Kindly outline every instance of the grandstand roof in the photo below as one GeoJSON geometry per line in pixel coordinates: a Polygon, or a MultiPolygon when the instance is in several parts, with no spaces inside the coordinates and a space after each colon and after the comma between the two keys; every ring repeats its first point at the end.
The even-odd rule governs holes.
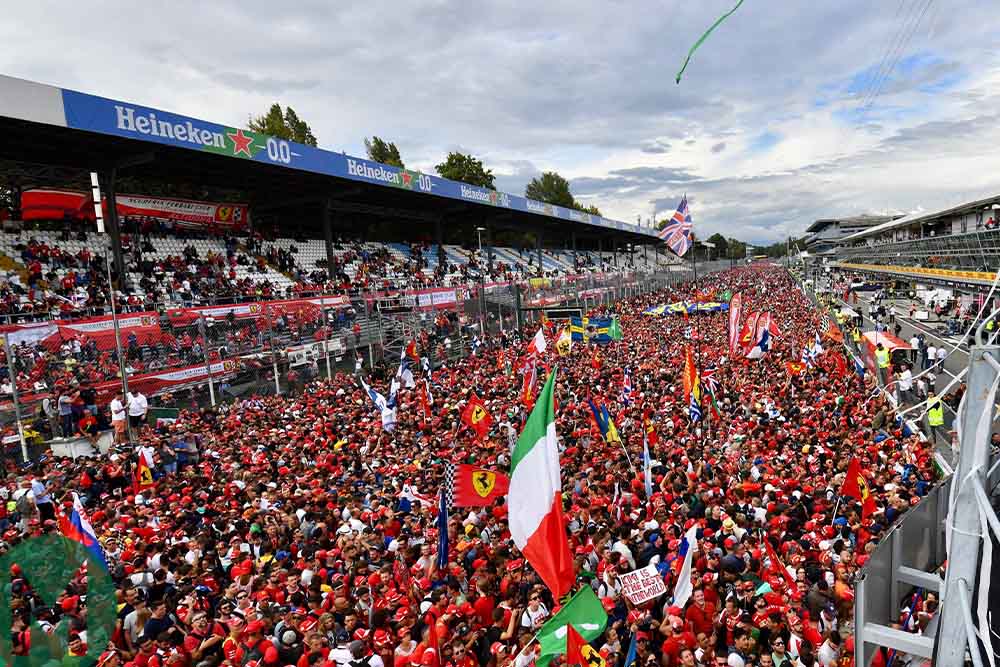
{"type": "Polygon", "coordinates": [[[892,216],[863,214],[862,215],[834,218],[819,219],[813,222],[806,230],[807,234],[817,232],[830,225],[838,223],[847,227],[874,226],[883,223],[899,216],[892,216]]]}
{"type": "Polygon", "coordinates": [[[991,207],[995,204],[1000,204],[1000,195],[996,195],[987,198],[963,203],[933,212],[918,212],[909,214],[860,231],[840,239],[839,243],[850,243],[891,230],[904,227],[916,223],[929,223],[950,216],[972,213],[987,207],[991,207]]]}
{"type": "Polygon", "coordinates": [[[206,186],[250,191],[258,205],[319,203],[332,196],[342,209],[365,212],[367,206],[420,219],[439,219],[443,215],[470,218],[476,222],[498,221],[509,226],[528,225],[555,227],[557,232],[589,231],[597,235],[625,236],[637,243],[658,242],[655,230],[417,172],[283,140],[250,131],[209,122],[139,105],[0,75],[0,171],[6,166],[41,165],[94,171],[118,166],[121,175],[163,180],[180,179],[206,186]]]}

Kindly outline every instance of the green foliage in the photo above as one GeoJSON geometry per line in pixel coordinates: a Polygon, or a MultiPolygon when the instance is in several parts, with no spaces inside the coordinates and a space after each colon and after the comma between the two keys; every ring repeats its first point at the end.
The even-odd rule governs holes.
{"type": "Polygon", "coordinates": [[[365,137],[364,143],[367,155],[369,159],[383,164],[404,168],[404,163],[397,147],[393,142],[386,142],[378,136],[374,136],[370,139],[365,137]]]}
{"type": "Polygon", "coordinates": [[[274,102],[264,116],[251,117],[248,123],[248,128],[253,131],[270,135],[279,138],[311,146],[317,146],[317,140],[310,127],[304,120],[300,119],[294,110],[290,106],[283,110],[280,104],[274,102]]]}
{"type": "Polygon", "coordinates": [[[581,208],[578,204],[577,208],[585,212],[599,217],[603,217],[601,212],[595,205],[591,205],[586,207],[581,208]]]}
{"type": "Polygon", "coordinates": [[[714,245],[716,254],[720,258],[724,258],[728,257],[728,242],[725,236],[719,233],[716,233],[707,238],[707,242],[714,245]]]}
{"type": "Polygon", "coordinates": [[[788,251],[789,247],[794,248],[797,243],[800,250],[804,247],[805,236],[799,238],[789,237],[786,239],[764,247],[758,247],[753,250],[754,255],[764,254],[770,257],[784,257],[788,251]]]}
{"type": "Polygon", "coordinates": [[[577,208],[576,202],[570,191],[569,182],[556,172],[544,172],[541,176],[533,179],[527,186],[525,190],[525,196],[531,199],[568,208],[577,208]]]}
{"type": "Polygon", "coordinates": [[[495,179],[491,170],[485,168],[481,160],[474,158],[473,156],[453,151],[449,153],[445,161],[435,167],[438,174],[444,178],[486,188],[495,189],[494,183],[495,179]]]}

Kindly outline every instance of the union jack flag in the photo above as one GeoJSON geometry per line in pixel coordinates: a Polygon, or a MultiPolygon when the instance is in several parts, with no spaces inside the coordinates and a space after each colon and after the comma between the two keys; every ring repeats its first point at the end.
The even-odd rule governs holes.
{"type": "Polygon", "coordinates": [[[677,256],[683,256],[688,250],[692,244],[691,236],[692,226],[692,220],[685,195],[673,216],[657,234],[663,240],[677,256]]]}
{"type": "Polygon", "coordinates": [[[716,365],[703,370],[700,377],[701,381],[709,392],[713,394],[719,389],[719,382],[715,375],[717,371],[716,365]]]}

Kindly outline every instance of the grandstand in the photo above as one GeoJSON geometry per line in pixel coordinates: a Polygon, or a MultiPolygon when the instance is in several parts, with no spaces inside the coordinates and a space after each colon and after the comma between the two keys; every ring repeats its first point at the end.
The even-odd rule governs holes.
{"type": "Polygon", "coordinates": [[[88,384],[106,401],[121,382],[115,339],[122,345],[129,385],[168,399],[180,389],[198,390],[198,401],[216,400],[213,383],[282,390],[296,359],[321,357],[352,368],[355,353],[373,367],[391,357],[404,338],[426,332],[441,338],[431,351],[439,360],[462,352],[478,331],[510,328],[547,306],[612,299],[640,288],[636,273],[665,276],[685,267],[664,249],[651,229],[293,143],[164,111],[0,76],[0,127],[9,139],[0,146],[0,180],[19,196],[0,233],[0,309],[12,347],[17,378],[10,387],[28,407],[88,384]],[[97,231],[91,174],[96,174],[107,233],[97,231]],[[119,323],[112,317],[107,287],[109,274],[114,282],[119,323]]]}

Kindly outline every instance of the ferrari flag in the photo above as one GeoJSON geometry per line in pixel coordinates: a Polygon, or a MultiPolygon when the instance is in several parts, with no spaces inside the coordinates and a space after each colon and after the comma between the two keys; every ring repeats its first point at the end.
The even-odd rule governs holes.
{"type": "Polygon", "coordinates": [[[473,507],[491,505],[498,499],[507,496],[510,480],[507,475],[469,464],[456,464],[447,471],[451,488],[451,504],[455,507],[473,507]]]}

